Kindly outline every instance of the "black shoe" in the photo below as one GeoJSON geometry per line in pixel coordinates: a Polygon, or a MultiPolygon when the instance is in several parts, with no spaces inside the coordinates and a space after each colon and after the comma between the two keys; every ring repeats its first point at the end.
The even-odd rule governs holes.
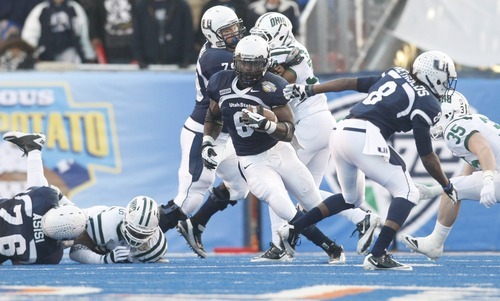
{"type": "Polygon", "coordinates": [[[364,258],[363,267],[366,270],[403,270],[412,271],[412,266],[402,264],[393,259],[392,255],[388,254],[385,254],[379,257],[375,257],[371,254],[370,254],[364,258]]]}
{"type": "Polygon", "coordinates": [[[337,245],[334,241],[328,248],[326,251],[329,257],[329,264],[343,264],[346,262],[346,258],[343,246],[339,245],[337,245]]]}
{"type": "Polygon", "coordinates": [[[286,224],[278,230],[278,233],[282,241],[282,243],[286,251],[289,256],[294,257],[295,253],[295,247],[296,247],[299,236],[295,231],[294,226],[290,224],[286,224]]]}
{"type": "Polygon", "coordinates": [[[160,216],[159,225],[161,229],[164,233],[173,228],[176,227],[179,221],[187,220],[187,216],[182,212],[181,208],[174,203],[172,199],[165,205],[160,205],[159,210],[160,216]]]}
{"type": "Polygon", "coordinates": [[[23,152],[23,156],[27,156],[28,152],[35,150],[41,150],[45,141],[45,135],[40,133],[26,133],[20,132],[12,131],[4,134],[3,137],[4,140],[12,143],[19,147],[23,152]]]}
{"type": "Polygon", "coordinates": [[[251,259],[251,262],[261,262],[270,261],[277,262],[275,261],[284,262],[290,262],[294,259],[288,255],[284,249],[283,250],[278,247],[273,243],[271,241],[270,246],[270,248],[265,252],[259,256],[255,257],[251,259]]]}
{"type": "Polygon", "coordinates": [[[186,240],[191,249],[201,258],[207,258],[207,253],[203,245],[201,238],[202,233],[205,229],[202,225],[193,226],[190,219],[183,221],[179,221],[177,227],[178,231],[186,240]]]}

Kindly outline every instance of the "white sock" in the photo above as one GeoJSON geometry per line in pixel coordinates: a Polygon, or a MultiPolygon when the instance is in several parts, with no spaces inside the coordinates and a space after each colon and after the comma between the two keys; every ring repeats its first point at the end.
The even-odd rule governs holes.
{"type": "Polygon", "coordinates": [[[44,171],[42,159],[41,152],[40,150],[31,150],[27,156],[27,187],[40,186],[48,186],[48,182],[44,175],[44,171]]]}
{"type": "Polygon", "coordinates": [[[272,237],[272,241],[274,245],[280,248],[281,240],[278,234],[278,230],[287,223],[286,221],[282,219],[270,208],[269,209],[269,213],[271,225],[272,237]]]}
{"type": "Polygon", "coordinates": [[[453,227],[446,227],[441,224],[437,221],[436,222],[435,227],[432,233],[428,236],[437,246],[441,246],[445,244],[444,243],[450,232],[452,228],[453,227]]]}

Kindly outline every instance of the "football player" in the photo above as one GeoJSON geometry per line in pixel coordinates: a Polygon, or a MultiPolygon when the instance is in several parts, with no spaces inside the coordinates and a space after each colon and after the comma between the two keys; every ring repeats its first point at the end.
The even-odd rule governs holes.
{"type": "Polygon", "coordinates": [[[38,133],[6,132],[3,137],[4,140],[12,143],[19,147],[27,158],[27,191],[18,194],[10,199],[0,199],[0,264],[9,260],[14,264],[58,264],[63,256],[63,250],[68,244],[85,230],[86,218],[84,212],[63,196],[57,188],[49,185],[43,173],[42,150],[45,139],[45,135],[38,133]]]}
{"type": "Polygon", "coordinates": [[[248,188],[237,167],[236,157],[225,128],[215,143],[218,155],[217,159],[219,167],[204,168],[201,156],[201,148],[203,133],[203,126],[210,99],[206,94],[206,86],[212,75],[222,70],[233,70],[233,52],[239,40],[243,37],[246,30],[241,19],[229,8],[224,6],[214,6],[206,11],[202,18],[200,26],[207,40],[200,51],[196,69],[196,101],[192,112],[185,122],[181,132],[181,145],[182,157],[178,173],[179,179],[178,192],[174,199],[161,206],[160,213],[160,227],[165,232],[179,224],[179,230],[191,244],[196,246],[196,252],[202,257],[206,257],[206,252],[201,242],[201,234],[210,216],[216,212],[224,210],[229,204],[234,205],[237,200],[244,199],[248,193],[248,188]],[[195,228],[190,220],[182,222],[200,206],[207,191],[209,191],[209,195],[198,215],[195,228]],[[223,180],[222,184],[216,187],[210,188],[214,183],[216,175],[223,180]]]}
{"type": "Polygon", "coordinates": [[[316,85],[289,85],[284,90],[285,97],[302,102],[308,97],[318,93],[354,90],[367,93],[366,97],[351,108],[349,115],[338,123],[331,133],[330,148],[342,192],[328,198],[321,204],[308,212],[304,216],[279,230],[280,235],[286,248],[292,252],[298,234],[304,227],[349,208],[358,207],[364,202],[365,176],[387,188],[393,197],[388,211],[387,218],[370,252],[364,259],[363,266],[366,270],[382,269],[412,270],[411,266],[399,263],[386,251],[395,236],[397,230],[402,226],[414,205],[418,202],[420,195],[419,191],[413,182],[402,158],[386,141],[395,133],[413,131],[417,151],[424,166],[431,176],[442,186],[445,193],[452,199],[457,200],[456,190],[442,170],[439,159],[433,150],[430,134],[430,127],[437,123],[441,115],[439,98],[456,85],[456,76],[455,65],[448,55],[438,51],[427,51],[416,57],[411,72],[399,67],[391,68],[378,77],[343,78],[316,85]]]}
{"type": "MultiPolygon", "coordinates": [[[[295,130],[292,142],[299,158],[306,166],[313,176],[317,187],[321,184],[330,158],[330,154],[328,142],[331,130],[336,123],[328,107],[325,94],[321,93],[310,97],[300,104],[297,100],[291,100],[290,105],[294,113],[295,121],[295,130]]],[[[291,22],[285,15],[276,12],[262,14],[256,22],[250,33],[264,38],[269,44],[272,70],[284,78],[290,83],[304,84],[318,84],[319,80],[314,73],[312,61],[306,48],[295,39],[291,22]]],[[[357,252],[366,255],[372,241],[373,234],[381,218],[374,214],[357,208],[343,211],[341,214],[355,224],[359,233],[357,252]]],[[[287,223],[270,210],[270,216],[273,241],[269,250],[254,259],[254,261],[266,260],[279,252],[285,252],[285,250],[279,250],[280,240],[278,233],[278,229],[287,223]]],[[[342,255],[331,258],[329,263],[345,263],[345,256],[342,250],[342,255]]],[[[333,194],[326,191],[321,191],[322,197],[325,198],[333,194]]]]}
{"type": "Polygon", "coordinates": [[[440,120],[431,130],[432,138],[437,139],[443,139],[454,155],[463,159],[467,162],[461,176],[451,178],[450,180],[456,188],[459,199],[455,202],[447,196],[439,185],[432,187],[417,185],[422,190],[421,199],[429,199],[442,194],[438,215],[434,230],[428,237],[414,237],[407,235],[402,238],[407,247],[413,251],[423,254],[432,260],[436,260],[442,255],[445,240],[449,234],[454,223],[458,216],[462,199],[477,200],[486,207],[489,208],[497,203],[500,198],[500,186],[499,167],[495,164],[500,161],[500,126],[483,115],[470,113],[467,99],[457,91],[451,91],[443,98],[441,106],[442,116],[440,120]]]}
{"type": "MultiPolygon", "coordinates": [[[[216,157],[223,157],[219,163],[214,165],[210,164],[205,165],[209,169],[217,168],[217,173],[224,181],[229,188],[230,194],[219,188],[213,189],[213,193],[196,213],[192,218],[179,222],[177,227],[182,236],[183,236],[196,254],[203,258],[207,256],[206,251],[202,243],[201,236],[206,224],[213,214],[227,206],[227,199],[236,200],[237,198],[232,195],[242,196],[247,194],[248,190],[246,183],[240,176],[240,172],[238,168],[236,156],[234,152],[234,148],[223,127],[222,133],[216,138],[214,151],[217,153],[216,157]],[[220,142],[228,140],[227,149],[221,156],[221,146],[225,145],[220,142]]],[[[218,31],[224,32],[224,27],[235,23],[236,16],[225,8],[218,8],[216,9],[210,9],[203,15],[202,29],[207,39],[206,47],[215,44],[223,45],[220,38],[217,40],[214,34],[216,28],[223,28],[218,31]]],[[[312,231],[312,236],[314,235],[317,244],[323,245],[327,253],[332,257],[339,257],[342,249],[322,234],[312,231]]],[[[211,55],[221,55],[220,53],[223,49],[202,53],[199,59],[200,62],[209,61],[214,61],[209,59],[211,55]]],[[[291,259],[283,252],[275,253],[277,260],[284,261],[288,261],[291,259]]],[[[233,66],[233,55],[235,43],[231,43],[228,47],[231,51],[231,61],[230,65],[233,66]]],[[[227,32],[230,39],[234,34],[234,26],[232,26],[233,30],[227,32]]],[[[234,205],[234,201],[229,202],[234,205]]],[[[226,40],[226,43],[232,42],[226,40]]],[[[309,232],[304,234],[308,236],[309,232]]],[[[219,65],[215,66],[220,69],[219,65]]],[[[228,51],[224,53],[227,55],[228,51]]]]}
{"type": "Polygon", "coordinates": [[[167,241],[159,225],[159,219],[158,204],[152,199],[146,196],[137,196],[130,201],[126,208],[119,206],[108,207],[104,206],[98,206],[87,209],[88,217],[87,230],[76,239],[70,251],[70,258],[75,261],[88,264],[108,264],[133,262],[148,263],[160,261],[167,251],[167,241]]]}
{"type": "MultiPolygon", "coordinates": [[[[237,156],[240,169],[248,184],[250,191],[259,199],[267,203],[278,216],[288,222],[303,214],[293,206],[289,193],[307,210],[321,202],[321,196],[312,176],[305,165],[298,158],[292,146],[288,143],[293,139],[294,125],[293,113],[287,101],[283,96],[282,91],[287,82],[281,77],[267,71],[269,64],[269,51],[267,41],[256,35],[251,35],[242,39],[236,47],[234,57],[234,70],[222,71],[212,76],[207,87],[207,94],[211,99],[205,120],[202,150],[202,156],[205,166],[217,166],[215,144],[224,124],[227,128],[237,156]],[[278,121],[271,121],[250,107],[259,106],[271,110],[276,116],[278,121]]],[[[328,238],[315,226],[311,226],[307,237],[313,241],[322,239],[330,253],[336,250],[340,252],[341,248],[328,238]]]]}

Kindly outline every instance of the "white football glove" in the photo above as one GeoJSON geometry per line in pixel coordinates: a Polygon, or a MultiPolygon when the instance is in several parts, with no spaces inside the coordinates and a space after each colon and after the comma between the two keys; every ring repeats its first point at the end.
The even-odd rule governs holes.
{"type": "Polygon", "coordinates": [[[129,247],[125,246],[117,246],[110,252],[103,256],[103,263],[109,264],[116,263],[128,263],[132,262],[130,259],[130,251],[129,247]]]}
{"type": "Polygon", "coordinates": [[[430,186],[431,187],[418,183],[414,183],[415,185],[418,189],[420,193],[420,200],[424,200],[431,199],[440,195],[443,193],[443,189],[440,185],[430,186]]]}
{"type": "Polygon", "coordinates": [[[311,85],[290,84],[285,86],[283,90],[284,97],[288,100],[298,100],[298,104],[297,105],[301,103],[306,99],[311,96],[315,94],[314,93],[312,89],[312,85],[311,85]]]}
{"type": "Polygon", "coordinates": [[[201,148],[201,152],[202,160],[204,165],[207,169],[212,170],[216,168],[218,164],[216,160],[215,162],[214,157],[218,156],[214,149],[214,140],[212,137],[208,136],[204,136],[203,138],[203,142],[201,148]]]}
{"type": "Polygon", "coordinates": [[[271,121],[267,120],[264,116],[258,113],[255,113],[245,108],[245,109],[242,110],[246,115],[243,116],[242,120],[245,125],[256,130],[265,131],[269,129],[271,124],[271,121]]]}
{"type": "Polygon", "coordinates": [[[486,207],[487,208],[489,208],[496,204],[497,202],[495,195],[495,187],[494,182],[493,173],[489,173],[491,174],[485,174],[483,177],[483,187],[480,194],[480,203],[486,207]]]}
{"type": "Polygon", "coordinates": [[[458,202],[458,195],[456,190],[453,185],[451,181],[449,181],[449,183],[447,186],[443,187],[444,192],[445,192],[455,206],[458,202]]]}

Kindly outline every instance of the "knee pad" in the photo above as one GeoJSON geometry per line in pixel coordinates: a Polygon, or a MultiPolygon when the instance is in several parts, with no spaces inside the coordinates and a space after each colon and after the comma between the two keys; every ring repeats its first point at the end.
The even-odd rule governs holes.
{"type": "Polygon", "coordinates": [[[221,184],[218,186],[213,188],[211,193],[210,194],[209,198],[212,198],[213,200],[217,205],[218,209],[221,211],[225,209],[226,209],[229,204],[233,206],[238,202],[230,199],[230,195],[229,192],[225,186],[223,185],[225,184],[221,184]]]}
{"type": "Polygon", "coordinates": [[[160,215],[159,225],[161,229],[164,233],[173,228],[177,225],[180,220],[186,220],[187,216],[183,213],[180,207],[173,202],[171,199],[166,205],[160,205],[159,211],[160,215]]]}

